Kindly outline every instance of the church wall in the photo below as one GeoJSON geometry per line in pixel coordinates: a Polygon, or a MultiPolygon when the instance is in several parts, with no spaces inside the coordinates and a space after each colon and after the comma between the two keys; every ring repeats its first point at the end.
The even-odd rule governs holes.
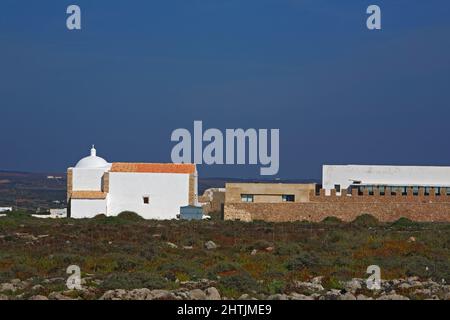
{"type": "Polygon", "coordinates": [[[190,179],[189,174],[161,173],[144,173],[122,172],[109,172],[108,215],[117,215],[123,211],[132,211],[137,213],[147,219],[174,219],[179,212],[180,206],[185,206],[189,204],[190,184],[190,179]],[[149,203],[145,204],[143,198],[149,197],[149,203]]]}
{"type": "Polygon", "coordinates": [[[106,199],[71,199],[71,208],[70,212],[71,218],[91,218],[101,213],[106,214],[107,212],[107,203],[106,199]]]}
{"type": "Polygon", "coordinates": [[[90,169],[72,168],[72,190],[75,191],[79,190],[80,191],[102,191],[102,177],[106,170],[102,168],[100,169],[90,169]]]}

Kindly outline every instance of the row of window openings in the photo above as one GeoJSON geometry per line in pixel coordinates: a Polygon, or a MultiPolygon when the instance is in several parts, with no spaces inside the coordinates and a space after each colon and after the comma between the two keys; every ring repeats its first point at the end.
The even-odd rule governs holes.
{"type": "MultiPolygon", "coordinates": [[[[244,202],[254,202],[254,195],[252,194],[241,194],[241,201],[244,202]]],[[[287,194],[286,195],[282,195],[282,202],[295,202],[295,195],[291,195],[287,194]]]]}
{"type": "MultiPolygon", "coordinates": [[[[347,191],[350,195],[352,193],[352,189],[357,189],[359,195],[363,195],[365,190],[367,190],[369,195],[374,195],[374,189],[378,188],[380,195],[385,195],[387,191],[387,193],[393,195],[397,195],[397,193],[403,195],[407,195],[407,190],[411,187],[401,186],[354,186],[355,185],[348,187],[347,191]]],[[[415,196],[419,195],[419,186],[413,186],[412,188],[412,192],[415,196]]],[[[424,195],[430,195],[432,187],[422,187],[424,190],[424,195]]],[[[442,195],[441,187],[434,187],[435,195],[442,195]]],[[[341,192],[341,188],[338,184],[333,187],[337,192],[341,192]]],[[[445,195],[450,195],[450,188],[446,188],[445,195]]]]}

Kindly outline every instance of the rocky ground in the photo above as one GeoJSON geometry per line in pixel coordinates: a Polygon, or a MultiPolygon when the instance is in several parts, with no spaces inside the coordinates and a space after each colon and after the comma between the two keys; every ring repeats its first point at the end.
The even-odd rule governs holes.
{"type": "Polygon", "coordinates": [[[98,217],[91,219],[38,219],[16,212],[0,218],[0,299],[261,299],[449,299],[450,267],[450,223],[417,223],[403,219],[390,223],[380,223],[369,216],[361,216],[349,224],[331,219],[318,223],[301,222],[283,223],[220,221],[159,221],[145,220],[131,213],[125,213],[115,217],[98,217]],[[383,281],[381,291],[368,290],[364,280],[368,277],[366,270],[369,265],[379,265],[383,281]],[[83,282],[81,290],[67,290],[68,267],[74,265],[79,268],[83,282]]]}
{"type": "MultiPolygon", "coordinates": [[[[221,295],[214,282],[206,279],[196,282],[189,281],[180,283],[180,287],[174,290],[139,288],[130,290],[118,289],[104,291],[97,289],[102,280],[89,278],[82,281],[82,290],[75,290],[49,291],[48,287],[52,284],[58,283],[63,285],[67,281],[63,278],[46,279],[42,284],[35,284],[34,278],[23,281],[16,279],[0,284],[0,300],[91,300],[95,299],[104,300],[232,300],[232,298],[221,295]]],[[[350,281],[341,283],[343,289],[325,289],[322,283],[322,277],[316,277],[308,281],[294,281],[291,287],[293,291],[288,293],[267,295],[251,292],[240,295],[237,300],[414,300],[418,299],[437,300],[450,300],[450,285],[429,280],[420,281],[416,276],[405,279],[398,279],[386,281],[382,281],[380,290],[368,290],[364,279],[355,278],[350,281]]]]}

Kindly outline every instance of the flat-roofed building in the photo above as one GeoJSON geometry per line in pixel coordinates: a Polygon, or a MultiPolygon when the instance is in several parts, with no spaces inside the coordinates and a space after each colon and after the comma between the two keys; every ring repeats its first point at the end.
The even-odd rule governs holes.
{"type": "Polygon", "coordinates": [[[440,188],[446,188],[450,191],[450,172],[450,167],[438,166],[395,166],[373,165],[323,165],[322,184],[326,195],[330,195],[332,189],[336,190],[336,194],[340,195],[342,190],[347,190],[347,194],[351,194],[353,189],[358,189],[359,193],[364,193],[365,189],[370,195],[376,187],[382,193],[387,192],[407,194],[407,189],[412,188],[413,192],[418,193],[420,188],[424,189],[426,194],[433,189],[436,194],[440,194],[440,188]]]}
{"type": "Polygon", "coordinates": [[[313,183],[309,184],[272,183],[226,183],[225,203],[241,203],[239,202],[247,203],[251,202],[258,203],[270,203],[293,202],[308,202],[310,191],[315,190],[317,185],[313,183]]]}

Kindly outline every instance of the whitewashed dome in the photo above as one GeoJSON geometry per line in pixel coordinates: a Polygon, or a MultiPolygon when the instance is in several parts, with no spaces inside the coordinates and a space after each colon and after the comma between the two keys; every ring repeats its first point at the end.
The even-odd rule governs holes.
{"type": "Polygon", "coordinates": [[[101,168],[109,166],[109,163],[104,159],[96,155],[96,150],[94,146],[94,144],[91,149],[91,153],[90,156],[82,158],[83,159],[79,160],[75,167],[76,168],[101,168]]]}

